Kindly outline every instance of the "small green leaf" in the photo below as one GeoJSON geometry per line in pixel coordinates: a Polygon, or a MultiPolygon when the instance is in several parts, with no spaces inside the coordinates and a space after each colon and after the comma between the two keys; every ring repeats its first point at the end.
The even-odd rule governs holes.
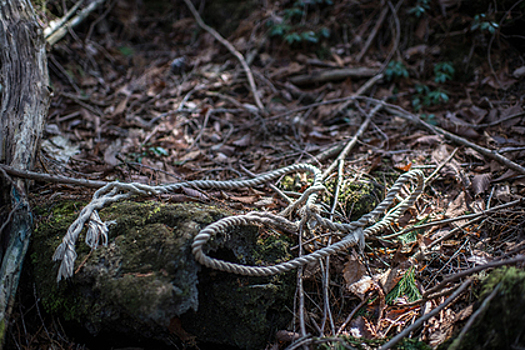
{"type": "Polygon", "coordinates": [[[306,41],[314,43],[317,43],[318,41],[318,39],[316,35],[313,31],[307,31],[309,32],[304,32],[301,34],[301,38],[306,41]]]}
{"type": "Polygon", "coordinates": [[[154,153],[155,155],[160,156],[167,156],[169,155],[168,151],[161,147],[151,147],[150,146],[149,151],[154,153]]]}
{"type": "Polygon", "coordinates": [[[321,36],[325,38],[329,38],[331,33],[329,29],[325,27],[324,27],[320,29],[319,34],[321,36]]]}
{"type": "Polygon", "coordinates": [[[134,52],[133,48],[125,46],[121,46],[123,47],[119,47],[118,49],[123,56],[129,57],[133,55],[134,53],[134,52]]]}
{"type": "Polygon", "coordinates": [[[284,40],[289,44],[291,45],[296,42],[300,43],[302,39],[300,35],[294,32],[295,33],[290,33],[284,36],[284,40]]]}

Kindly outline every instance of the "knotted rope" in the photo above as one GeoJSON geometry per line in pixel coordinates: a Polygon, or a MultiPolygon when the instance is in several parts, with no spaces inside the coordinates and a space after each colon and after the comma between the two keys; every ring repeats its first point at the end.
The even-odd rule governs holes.
{"type": "Polygon", "coordinates": [[[104,223],[100,219],[98,211],[109,204],[136,196],[156,195],[173,192],[185,187],[191,187],[202,190],[209,189],[231,190],[261,185],[287,174],[303,171],[312,173],[314,178],[313,184],[294,202],[278,215],[267,212],[252,212],[242,215],[226,217],[207,226],[196,235],[192,244],[192,252],[198,262],[210,268],[243,275],[256,276],[266,276],[288,271],[357,245],[363,250],[365,238],[382,230],[395,222],[406,209],[412,206],[424,189],[424,175],[420,170],[414,170],[401,175],[389,191],[382,202],[371,212],[365,215],[358,220],[347,224],[333,222],[319,215],[319,207],[315,203],[320,192],[325,191],[321,171],[315,166],[308,164],[298,164],[278,169],[251,179],[223,181],[204,180],[190,181],[158,186],[150,186],[145,184],[112,182],[96,191],[91,202],[83,208],[78,217],[69,228],[61,243],[56,250],[52,260],[62,260],[56,281],[72,276],[76,257],[75,244],[85,223],[89,220],[89,228],[86,234],[86,244],[95,250],[100,243],[107,245],[108,225],[116,223],[113,221],[104,223]],[[221,232],[225,232],[231,226],[260,224],[295,232],[306,225],[310,228],[320,227],[343,233],[344,237],[338,242],[303,256],[272,266],[246,266],[209,257],[204,253],[203,248],[210,238],[221,232]],[[413,188],[409,195],[393,207],[394,201],[403,187],[413,182],[413,188]],[[295,212],[299,217],[299,221],[291,221],[286,217],[291,217],[295,212]],[[391,209],[385,214],[387,208],[391,209]]]}

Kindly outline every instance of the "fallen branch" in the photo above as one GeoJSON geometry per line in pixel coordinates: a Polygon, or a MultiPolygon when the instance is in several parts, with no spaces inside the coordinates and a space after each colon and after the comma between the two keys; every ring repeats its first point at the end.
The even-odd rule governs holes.
{"type": "Polygon", "coordinates": [[[375,103],[384,103],[385,107],[386,110],[391,113],[425,128],[435,134],[440,134],[454,142],[469,147],[491,159],[492,159],[505,166],[521,174],[525,175],[525,168],[520,165],[501,155],[495,151],[482,147],[463,138],[436,126],[433,126],[420,119],[417,115],[412,114],[400,107],[392,104],[385,103],[383,101],[366,97],[362,97],[360,98],[365,99],[375,103]]]}
{"type": "Polygon", "coordinates": [[[234,46],[225,39],[214,29],[205,24],[198,12],[193,5],[190,0],[184,0],[184,1],[192,13],[199,26],[203,29],[209,33],[218,41],[223,45],[238,59],[242,66],[247,76],[250,87],[256,104],[262,114],[266,113],[264,106],[261,101],[258,95],[257,89],[251,70],[248,65],[242,54],[234,48],[234,46]]]}
{"type": "Polygon", "coordinates": [[[317,83],[321,83],[329,81],[339,80],[343,80],[350,77],[361,78],[367,78],[372,77],[378,74],[378,70],[376,69],[365,67],[357,67],[353,68],[349,68],[330,70],[323,70],[314,72],[310,74],[294,76],[289,79],[292,84],[297,85],[304,85],[317,83]]]}
{"type": "Polygon", "coordinates": [[[383,23],[389,10],[389,7],[384,7],[379,16],[379,18],[374,27],[363,48],[356,58],[356,62],[360,62],[368,50],[371,44],[375,38],[379,29],[383,23]]]}
{"type": "MultiPolygon", "coordinates": [[[[421,230],[429,228],[433,226],[442,225],[462,220],[467,220],[479,218],[487,216],[487,214],[495,212],[521,203],[525,203],[525,197],[520,199],[510,202],[482,211],[478,213],[463,215],[453,218],[430,222],[425,224],[413,226],[395,233],[383,236],[378,237],[378,239],[388,239],[396,237],[407,233],[416,230],[421,230]]],[[[447,239],[449,236],[447,234],[447,239]]]]}
{"type": "Polygon", "coordinates": [[[80,6],[84,1],[85,0],[79,0],[64,16],[57,21],[50,21],[44,30],[44,36],[46,40],[58,30],[64,26],[72,15],[78,10],[80,6]]]}
{"type": "MultiPolygon", "coordinates": [[[[74,17],[70,20],[64,23],[59,27],[51,30],[51,34],[46,35],[46,40],[48,44],[52,46],[55,44],[67,34],[69,29],[74,27],[81,23],[87,16],[102,4],[106,0],[94,0],[85,8],[80,11],[78,15],[74,17]]],[[[78,8],[79,4],[78,4],[71,10],[78,8]]],[[[68,12],[65,17],[72,15],[68,12]]]]}
{"type": "Polygon", "coordinates": [[[42,173],[35,172],[26,170],[20,170],[0,163],[0,169],[4,170],[8,174],[21,178],[32,180],[48,182],[75,185],[92,188],[99,188],[104,186],[108,184],[108,182],[74,178],[61,175],[54,175],[42,173]]]}

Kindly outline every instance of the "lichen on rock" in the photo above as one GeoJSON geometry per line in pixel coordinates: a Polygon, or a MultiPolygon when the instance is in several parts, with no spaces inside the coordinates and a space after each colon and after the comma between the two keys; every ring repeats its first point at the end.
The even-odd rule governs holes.
{"type": "MultiPolygon", "coordinates": [[[[42,303],[47,311],[80,325],[94,335],[109,330],[141,338],[167,339],[170,335],[170,324],[175,319],[182,319],[182,327],[202,341],[228,344],[247,349],[263,347],[271,335],[271,330],[284,326],[292,315],[283,308],[292,301],[295,280],[290,273],[271,277],[252,278],[213,271],[199,265],[191,253],[191,244],[194,236],[205,226],[233,213],[214,207],[196,204],[171,204],[123,202],[102,210],[99,214],[104,221],[116,220],[117,224],[110,227],[108,244],[92,251],[82,242],[77,244],[78,257],[75,263],[75,276],[57,285],[55,279],[59,263],[51,261],[51,256],[80,208],[69,202],[62,202],[37,211],[46,219],[40,221],[33,240],[31,258],[34,277],[42,303]]],[[[261,264],[267,265],[291,259],[288,249],[289,240],[271,235],[263,239],[259,237],[259,228],[254,225],[232,229],[211,239],[206,246],[212,256],[250,265],[261,264]]]]}

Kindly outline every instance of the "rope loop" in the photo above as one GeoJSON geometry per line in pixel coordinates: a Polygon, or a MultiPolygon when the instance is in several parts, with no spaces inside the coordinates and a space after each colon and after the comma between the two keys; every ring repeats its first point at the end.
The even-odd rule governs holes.
{"type": "Polygon", "coordinates": [[[286,272],[325,257],[357,245],[360,250],[364,250],[365,238],[384,229],[396,221],[408,208],[412,206],[424,190],[424,173],[418,169],[402,174],[387,193],[384,200],[373,210],[356,221],[349,223],[337,223],[321,216],[320,206],[316,204],[320,193],[327,191],[323,183],[321,170],[310,164],[295,164],[249,179],[223,181],[205,180],[188,181],[158,186],[150,186],[146,184],[111,182],[96,191],[91,202],[83,208],[78,217],[69,228],[61,243],[56,250],[52,260],[62,260],[56,281],[73,276],[74,261],[77,257],[75,250],[75,243],[84,225],[89,222],[89,228],[86,237],[86,242],[92,249],[96,249],[100,242],[107,244],[108,225],[116,222],[101,222],[98,211],[109,204],[136,196],[146,196],[172,192],[185,187],[192,187],[200,190],[211,189],[230,190],[258,186],[277,179],[284,175],[301,171],[310,172],[313,176],[313,182],[294,203],[293,202],[278,215],[268,212],[250,212],[242,215],[226,217],[207,226],[196,235],[192,243],[192,252],[199,263],[210,268],[247,276],[266,276],[286,272]],[[320,228],[331,231],[345,233],[344,237],[337,242],[306,255],[297,257],[289,261],[270,266],[247,266],[210,257],[204,252],[206,244],[212,237],[233,227],[251,225],[271,226],[278,229],[290,232],[298,232],[305,223],[310,230],[320,228]],[[412,183],[413,189],[406,198],[401,198],[400,193],[403,188],[412,183]],[[289,220],[294,214],[298,217],[296,221],[289,220]]]}

